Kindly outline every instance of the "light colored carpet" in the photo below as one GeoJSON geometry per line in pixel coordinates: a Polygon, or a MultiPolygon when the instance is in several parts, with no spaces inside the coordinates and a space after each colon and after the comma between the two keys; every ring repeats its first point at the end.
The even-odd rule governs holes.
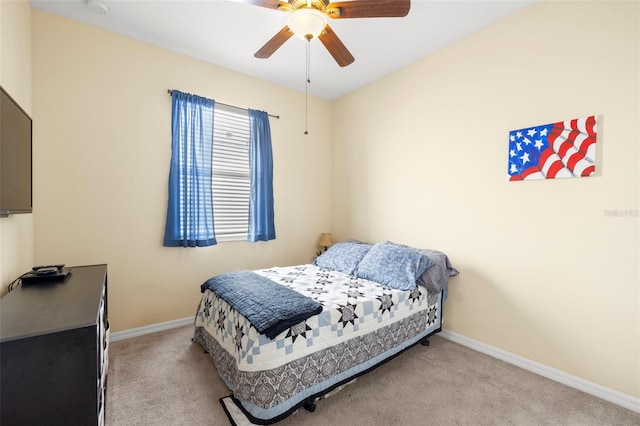
{"type": "MultiPolygon", "coordinates": [[[[417,345],[349,385],[335,395],[318,401],[316,411],[311,413],[301,409],[277,425],[295,425],[506,425],[640,425],[640,414],[636,413],[477,352],[434,335],[429,347],[417,345]]],[[[193,326],[185,327],[111,343],[106,406],[106,425],[111,426],[162,426],[229,425],[218,399],[231,393],[219,377],[211,359],[198,344],[191,343],[193,326]]]]}

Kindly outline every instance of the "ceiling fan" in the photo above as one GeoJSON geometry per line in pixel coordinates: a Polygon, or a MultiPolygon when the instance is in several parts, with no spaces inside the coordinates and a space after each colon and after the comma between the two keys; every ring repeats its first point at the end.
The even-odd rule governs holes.
{"type": "Polygon", "coordinates": [[[287,1],[269,0],[240,0],[244,3],[262,7],[291,13],[286,25],[262,47],[253,55],[257,58],[268,58],[294,34],[303,39],[309,41],[314,38],[318,38],[341,67],[351,64],[354,60],[353,56],[327,23],[327,17],[334,19],[358,18],[405,17],[410,9],[410,0],[395,0],[391,1],[373,0],[359,0],[335,2],[320,0],[291,0],[287,1]]]}

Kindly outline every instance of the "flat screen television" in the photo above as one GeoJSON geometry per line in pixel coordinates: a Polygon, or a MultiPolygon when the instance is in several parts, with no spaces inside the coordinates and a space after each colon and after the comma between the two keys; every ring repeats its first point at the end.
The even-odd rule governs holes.
{"type": "Polygon", "coordinates": [[[0,217],[5,217],[11,214],[26,213],[32,213],[32,119],[4,89],[0,86],[0,217]]]}

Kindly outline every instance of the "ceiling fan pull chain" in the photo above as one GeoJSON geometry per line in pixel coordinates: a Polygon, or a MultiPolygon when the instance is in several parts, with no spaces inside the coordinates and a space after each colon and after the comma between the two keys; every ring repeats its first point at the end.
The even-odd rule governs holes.
{"type": "Polygon", "coordinates": [[[311,38],[307,39],[306,54],[306,71],[305,94],[305,130],[304,134],[308,136],[308,86],[310,82],[310,44],[311,38]]]}

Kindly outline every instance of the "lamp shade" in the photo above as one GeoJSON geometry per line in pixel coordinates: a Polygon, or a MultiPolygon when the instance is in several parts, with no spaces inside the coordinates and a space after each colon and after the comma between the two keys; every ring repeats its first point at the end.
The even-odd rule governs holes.
{"type": "Polygon", "coordinates": [[[287,25],[296,36],[304,40],[309,40],[318,37],[327,24],[327,20],[324,14],[314,9],[298,9],[288,18],[287,25]]]}
{"type": "Polygon", "coordinates": [[[318,242],[318,246],[324,247],[328,247],[333,245],[333,242],[330,233],[322,233],[318,242]]]}

